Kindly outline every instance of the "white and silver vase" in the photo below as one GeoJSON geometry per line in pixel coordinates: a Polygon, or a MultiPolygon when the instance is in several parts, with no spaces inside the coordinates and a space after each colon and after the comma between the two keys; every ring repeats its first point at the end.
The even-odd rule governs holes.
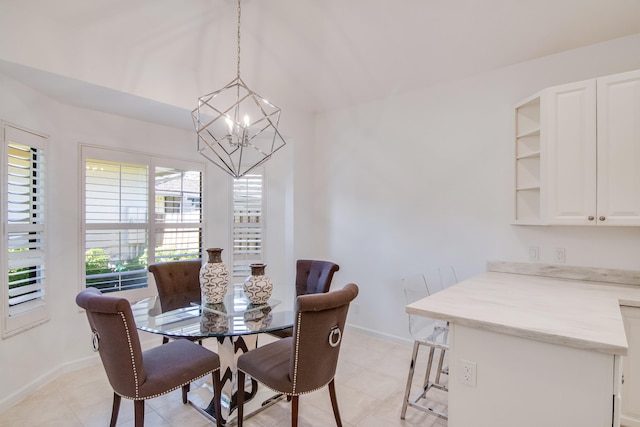
{"type": "Polygon", "coordinates": [[[210,304],[217,304],[222,302],[227,292],[228,284],[228,271],[226,265],[222,262],[221,255],[223,249],[219,248],[207,248],[209,258],[207,263],[203,264],[201,268],[199,277],[203,302],[210,304]]]}
{"type": "Polygon", "coordinates": [[[254,304],[262,304],[266,303],[272,294],[273,286],[271,280],[266,276],[264,272],[266,265],[264,264],[251,264],[251,274],[245,281],[243,287],[246,297],[254,304]]]}

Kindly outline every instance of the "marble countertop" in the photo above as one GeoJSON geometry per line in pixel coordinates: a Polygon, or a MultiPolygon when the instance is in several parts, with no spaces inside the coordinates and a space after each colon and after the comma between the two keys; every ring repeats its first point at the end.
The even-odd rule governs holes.
{"type": "Polygon", "coordinates": [[[471,278],[426,298],[408,305],[406,309],[407,313],[445,320],[467,326],[545,342],[585,349],[611,354],[626,355],[628,349],[620,305],[640,307],[640,286],[619,284],[501,272],[487,272],[471,278]]]}

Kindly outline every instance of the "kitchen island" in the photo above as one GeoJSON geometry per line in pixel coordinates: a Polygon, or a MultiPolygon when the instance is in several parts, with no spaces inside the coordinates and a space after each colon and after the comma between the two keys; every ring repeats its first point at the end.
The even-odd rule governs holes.
{"type": "Polygon", "coordinates": [[[488,271],[429,297],[406,306],[407,313],[450,321],[449,384],[449,427],[509,426],[526,427],[599,427],[619,425],[622,375],[621,360],[630,353],[620,306],[640,307],[640,281],[635,271],[627,273],[609,270],[510,263],[489,263],[488,271]],[[473,367],[472,378],[462,374],[462,365],[473,367]]]}

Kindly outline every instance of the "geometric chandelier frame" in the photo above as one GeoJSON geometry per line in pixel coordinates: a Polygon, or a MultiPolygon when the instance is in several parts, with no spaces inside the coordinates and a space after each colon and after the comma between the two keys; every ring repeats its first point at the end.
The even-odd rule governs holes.
{"type": "Polygon", "coordinates": [[[240,77],[240,25],[241,11],[240,0],[238,0],[237,63],[237,75],[235,79],[220,89],[199,98],[198,107],[191,112],[197,134],[197,149],[199,153],[220,168],[235,178],[241,177],[266,161],[278,150],[286,144],[278,129],[281,110],[267,100],[250,89],[240,77]]]}

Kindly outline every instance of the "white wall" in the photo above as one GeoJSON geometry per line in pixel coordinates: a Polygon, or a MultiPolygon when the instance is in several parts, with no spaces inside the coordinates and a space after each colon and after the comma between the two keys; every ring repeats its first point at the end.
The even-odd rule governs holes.
{"type": "Polygon", "coordinates": [[[440,265],[453,265],[462,279],[485,270],[487,260],[528,261],[528,246],[539,246],[541,262],[551,262],[553,247],[566,248],[566,264],[640,270],[640,228],[511,226],[513,167],[513,104],[545,87],[640,68],[640,36],[633,36],[531,61],[452,83],[396,95],[365,105],[321,115],[316,122],[316,146],[323,148],[316,153],[315,189],[323,193],[317,200],[316,210],[324,213],[320,226],[331,258],[342,265],[334,280],[357,283],[362,290],[350,314],[350,322],[365,330],[394,339],[408,337],[401,278],[440,265]]]}

